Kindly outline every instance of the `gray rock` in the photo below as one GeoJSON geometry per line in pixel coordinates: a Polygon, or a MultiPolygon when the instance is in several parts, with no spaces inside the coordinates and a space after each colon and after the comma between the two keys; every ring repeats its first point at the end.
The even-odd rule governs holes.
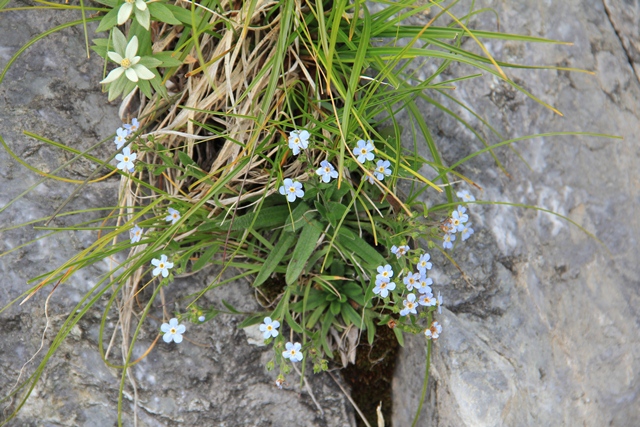
{"type": "MultiPolygon", "coordinates": [[[[179,345],[159,342],[148,357],[130,371],[137,384],[138,426],[202,425],[207,426],[274,426],[291,424],[307,426],[345,426],[354,424],[350,405],[336,384],[327,376],[310,376],[309,382],[322,413],[305,388],[300,388],[295,372],[286,379],[289,383],[281,392],[274,386],[275,375],[263,369],[274,351],[270,347],[258,348],[249,344],[245,333],[237,328],[239,320],[228,316],[221,316],[214,321],[201,325],[187,324],[186,340],[179,345]]],[[[23,130],[84,150],[113,134],[121,122],[117,115],[117,103],[109,104],[100,89],[102,62],[96,55],[86,58],[82,28],[70,28],[37,42],[13,66],[0,85],[0,135],[21,158],[36,167],[51,172],[73,156],[23,135],[23,130]]],[[[28,401],[10,426],[103,426],[116,424],[120,377],[117,371],[106,366],[98,351],[99,328],[106,299],[102,298],[75,327],[51,359],[28,401]]],[[[48,232],[28,226],[2,232],[1,252],[16,249],[0,258],[0,306],[4,306],[27,290],[27,281],[56,267],[93,242],[96,236],[93,232],[60,233],[25,247],[20,246],[48,232]]],[[[48,216],[73,192],[76,186],[40,178],[13,160],[4,149],[0,149],[0,206],[7,208],[0,214],[0,228],[48,216]],[[33,185],[32,191],[8,207],[8,203],[33,185]]],[[[23,306],[16,305],[0,314],[0,389],[3,397],[14,387],[22,367],[39,348],[45,324],[44,305],[51,288],[44,288],[23,306]]],[[[65,320],[85,293],[108,271],[108,263],[103,262],[75,275],[54,291],[48,306],[49,326],[43,349],[25,369],[21,380],[32,374],[65,320]]],[[[32,37],[56,25],[79,18],[79,13],[33,11],[0,13],[0,67],[4,67],[14,53],[32,37]]],[[[119,179],[115,177],[82,190],[63,211],[115,205],[119,179]]],[[[235,283],[223,297],[242,309],[257,310],[248,283],[235,283]]],[[[170,286],[176,298],[196,291],[211,282],[212,277],[202,274],[177,281],[170,286]]],[[[133,357],[139,357],[155,339],[162,312],[159,308],[153,315],[155,319],[141,335],[133,357]]],[[[79,161],[58,174],[83,181],[93,173],[95,167],[91,162],[79,161]]],[[[133,390],[127,381],[124,394],[123,417],[125,425],[133,425],[133,390]]],[[[104,212],[71,216],[59,216],[52,225],[59,226],[100,218],[104,212]]],[[[107,160],[113,153],[113,141],[108,140],[91,153],[107,160]]],[[[1,402],[0,422],[15,408],[15,402],[1,402]]],[[[113,311],[106,320],[107,334],[114,330],[117,320],[113,311]]],[[[111,361],[122,361],[118,351],[114,349],[111,361]]]]}
{"type": "MultiPolygon", "coordinates": [[[[630,62],[637,68],[638,2],[606,0],[539,2],[516,0],[475,2],[496,9],[501,18],[501,30],[574,42],[574,46],[527,44],[491,41],[488,46],[494,56],[519,63],[560,65],[596,71],[596,75],[550,71],[507,70],[507,74],[524,87],[564,113],[563,118],[489,77],[458,84],[457,95],[488,119],[506,139],[552,131],[590,131],[624,136],[624,140],[577,136],[539,138],[514,145],[533,170],[529,170],[509,149],[495,150],[512,177],[500,174],[490,156],[484,154],[459,168],[483,188],[483,193],[470,189],[480,199],[536,205],[566,215],[602,240],[603,246],[567,221],[541,212],[511,207],[479,205],[469,207],[476,233],[453,254],[471,280],[471,286],[444,259],[434,267],[439,272],[435,287],[444,293],[446,309],[439,318],[445,331],[435,344],[429,394],[418,426],[520,426],[535,425],[636,426],[640,420],[640,358],[640,328],[638,304],[640,297],[640,266],[637,261],[640,191],[638,140],[640,136],[638,104],[640,86],[630,62]]],[[[410,425],[418,405],[424,372],[424,339],[410,339],[401,355],[394,384],[394,426],[410,425]]],[[[450,164],[482,145],[458,124],[425,106],[424,112],[443,148],[443,158],[450,164]]],[[[495,29],[495,18],[489,13],[475,18],[474,28],[495,29]]],[[[453,75],[468,73],[468,69],[455,68],[453,75]]],[[[465,41],[466,48],[475,49],[471,40],[465,41]]]]}

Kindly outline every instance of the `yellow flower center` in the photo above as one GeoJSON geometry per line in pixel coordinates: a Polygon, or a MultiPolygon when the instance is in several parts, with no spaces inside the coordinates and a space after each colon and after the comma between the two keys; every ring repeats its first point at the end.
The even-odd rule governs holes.
{"type": "Polygon", "coordinates": [[[294,140],[294,144],[299,144],[300,141],[299,138],[296,137],[294,140]]]}
{"type": "Polygon", "coordinates": [[[125,3],[134,4],[135,2],[135,0],[124,0],[127,2],[125,3]]]}
{"type": "Polygon", "coordinates": [[[385,282],[383,282],[380,286],[381,289],[385,289],[387,287],[387,283],[385,282]]]}
{"type": "Polygon", "coordinates": [[[295,187],[291,186],[290,188],[289,186],[289,192],[293,193],[297,192],[296,191],[295,187]]]}
{"type": "Polygon", "coordinates": [[[412,309],[414,308],[414,303],[410,302],[407,303],[407,308],[411,310],[412,309]]]}
{"type": "Polygon", "coordinates": [[[325,173],[327,173],[327,174],[331,172],[331,169],[329,167],[325,167],[325,173]]]}
{"type": "Polygon", "coordinates": [[[172,214],[172,217],[175,219],[179,218],[178,217],[178,215],[179,214],[176,213],[172,214]]]}
{"type": "Polygon", "coordinates": [[[169,332],[172,334],[176,334],[177,333],[177,329],[175,328],[171,328],[169,332]]]}
{"type": "Polygon", "coordinates": [[[159,263],[158,267],[161,269],[164,269],[165,268],[165,264],[163,263],[159,263]]]}
{"type": "Polygon", "coordinates": [[[271,331],[272,330],[272,326],[270,325],[268,325],[267,328],[268,331],[271,331]]]}
{"type": "Polygon", "coordinates": [[[127,69],[131,66],[131,62],[128,58],[124,58],[120,63],[123,68],[127,69]]]}
{"type": "Polygon", "coordinates": [[[123,159],[123,161],[126,162],[124,163],[129,162],[129,158],[128,156],[124,156],[123,159]]]}
{"type": "Polygon", "coordinates": [[[367,153],[367,151],[364,147],[362,150],[361,148],[361,153],[362,155],[366,155],[367,153]]]}

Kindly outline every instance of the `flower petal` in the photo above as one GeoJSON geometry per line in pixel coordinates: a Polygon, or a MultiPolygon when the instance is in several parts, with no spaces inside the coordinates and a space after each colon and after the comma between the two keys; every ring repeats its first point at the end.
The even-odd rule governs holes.
{"type": "Polygon", "coordinates": [[[161,331],[166,333],[167,332],[169,331],[170,327],[170,325],[166,323],[163,323],[161,326],[161,331]]]}
{"type": "Polygon", "coordinates": [[[182,334],[186,331],[186,327],[183,325],[179,325],[177,328],[177,333],[182,334]]]}
{"type": "Polygon", "coordinates": [[[107,52],[108,57],[113,61],[119,65],[121,65],[123,59],[122,56],[115,52],[107,52]]]}
{"type": "Polygon", "coordinates": [[[119,78],[124,72],[124,68],[120,67],[118,67],[111,71],[107,76],[107,77],[100,82],[102,84],[107,84],[113,82],[119,78]]]}
{"type": "Polygon", "coordinates": [[[174,342],[177,343],[181,343],[183,339],[182,335],[176,334],[173,337],[174,342]]]}
{"type": "Polygon", "coordinates": [[[169,325],[173,327],[177,327],[178,326],[178,322],[177,318],[172,318],[171,320],[170,318],[169,325]]]}
{"type": "Polygon", "coordinates": [[[163,335],[163,339],[166,343],[170,343],[174,338],[174,334],[168,333],[167,333],[163,335]]]}
{"type": "Polygon", "coordinates": [[[131,39],[127,45],[125,52],[125,57],[130,59],[136,56],[138,48],[138,40],[137,36],[134,35],[131,39]]]}
{"type": "Polygon", "coordinates": [[[142,0],[136,0],[135,3],[136,7],[140,10],[146,10],[147,8],[146,2],[142,0]]]}
{"type": "Polygon", "coordinates": [[[118,25],[121,25],[126,22],[129,17],[130,17],[133,7],[130,3],[125,2],[120,8],[118,12],[117,21],[118,25]]]}
{"type": "Polygon", "coordinates": [[[126,78],[127,77],[130,81],[135,82],[139,81],[138,80],[138,76],[135,71],[134,69],[130,68],[125,71],[126,78]]]}
{"type": "Polygon", "coordinates": [[[141,64],[137,64],[132,67],[132,68],[136,73],[138,77],[144,80],[150,80],[154,78],[155,76],[148,68],[141,64]]]}

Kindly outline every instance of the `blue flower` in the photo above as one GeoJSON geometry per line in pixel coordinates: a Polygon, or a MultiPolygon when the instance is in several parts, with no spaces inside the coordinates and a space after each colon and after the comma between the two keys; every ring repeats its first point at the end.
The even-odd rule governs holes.
{"type": "Polygon", "coordinates": [[[182,335],[186,329],[185,325],[179,324],[177,318],[171,318],[168,324],[164,322],[161,326],[161,331],[164,332],[163,340],[168,343],[172,341],[176,343],[180,343],[183,339],[182,335]]]}
{"type": "Polygon", "coordinates": [[[468,215],[464,213],[467,209],[462,206],[458,206],[457,210],[452,213],[451,220],[451,225],[454,232],[461,231],[464,227],[464,223],[468,222],[468,215]]]}
{"type": "Polygon", "coordinates": [[[127,130],[129,135],[138,131],[139,127],[139,122],[137,118],[133,118],[131,122],[131,124],[124,124],[124,128],[127,130]]]}
{"type": "Polygon", "coordinates": [[[377,278],[375,284],[375,286],[373,290],[373,294],[380,295],[381,298],[385,298],[388,296],[389,292],[395,289],[397,285],[393,282],[390,282],[388,278],[387,279],[377,278]]]}
{"type": "Polygon", "coordinates": [[[332,178],[338,178],[338,173],[333,166],[333,165],[326,160],[321,161],[321,168],[317,169],[316,174],[320,176],[323,182],[329,183],[332,178]]]}
{"type": "Polygon", "coordinates": [[[181,217],[180,212],[170,207],[168,209],[169,215],[165,216],[165,221],[171,221],[172,225],[176,223],[181,217]]]}
{"type": "Polygon", "coordinates": [[[126,142],[126,137],[127,137],[129,133],[126,129],[122,128],[118,128],[116,132],[116,136],[114,139],[114,143],[115,143],[118,150],[122,148],[122,147],[126,142]]]}
{"type": "Polygon", "coordinates": [[[115,159],[119,162],[116,167],[124,171],[128,171],[134,167],[133,161],[135,161],[137,156],[136,153],[131,153],[129,147],[125,147],[122,151],[122,154],[116,154],[115,159]]]}
{"type": "Polygon", "coordinates": [[[466,190],[463,190],[458,192],[457,191],[456,195],[465,202],[472,202],[476,200],[474,196],[469,193],[470,192],[466,190]]]}
{"type": "Polygon", "coordinates": [[[376,166],[374,173],[375,177],[380,181],[382,181],[383,180],[385,176],[389,176],[392,172],[390,168],[389,170],[390,162],[387,160],[378,160],[376,166]]]}
{"type": "Polygon", "coordinates": [[[401,316],[406,316],[410,313],[413,314],[417,314],[416,307],[417,305],[415,301],[416,299],[416,295],[412,293],[407,295],[407,299],[403,301],[404,309],[401,310],[400,313],[401,316]]]}
{"type": "Polygon", "coordinates": [[[293,155],[298,155],[302,149],[308,148],[308,140],[310,136],[309,132],[305,130],[299,131],[295,130],[290,133],[288,140],[289,147],[292,151],[293,155]]]}
{"type": "Polygon", "coordinates": [[[378,266],[377,269],[378,274],[377,274],[376,278],[379,279],[389,279],[393,277],[394,273],[391,266],[388,264],[384,265],[386,266],[378,266]]]}
{"type": "Polygon", "coordinates": [[[395,254],[397,258],[399,258],[404,255],[409,251],[410,251],[410,247],[407,245],[402,245],[399,247],[393,245],[391,249],[392,254],[395,254]]]}
{"type": "Polygon", "coordinates": [[[137,225],[135,225],[133,229],[130,230],[130,234],[131,244],[133,244],[140,241],[142,236],[143,230],[137,225]]]}
{"type": "Polygon", "coordinates": [[[202,315],[198,317],[198,319],[200,322],[204,322],[206,319],[207,318],[203,315],[202,315]]]}
{"type": "Polygon", "coordinates": [[[447,233],[446,233],[443,238],[443,247],[446,249],[451,249],[453,248],[453,244],[452,242],[456,240],[455,234],[447,233]]]}
{"type": "Polygon", "coordinates": [[[292,180],[288,178],[284,180],[283,185],[279,189],[280,194],[286,195],[288,202],[294,202],[298,198],[302,198],[304,195],[302,184],[300,182],[292,180]]]}
{"type": "Polygon", "coordinates": [[[281,353],[285,359],[289,359],[293,362],[302,361],[303,355],[300,350],[301,350],[301,343],[295,343],[287,342],[285,346],[286,350],[281,353]]]}
{"type": "Polygon", "coordinates": [[[462,233],[462,241],[464,241],[468,239],[473,233],[474,235],[474,230],[475,229],[471,228],[472,223],[470,222],[466,224],[465,224],[462,229],[461,231],[462,233]]]}
{"type": "Polygon", "coordinates": [[[271,337],[276,337],[280,333],[276,330],[280,325],[279,321],[273,320],[269,317],[264,317],[264,323],[259,326],[260,331],[264,333],[263,336],[265,340],[271,337]]]}
{"type": "Polygon", "coordinates": [[[424,253],[426,254],[421,255],[419,261],[417,265],[417,269],[422,275],[426,275],[426,270],[430,270],[432,267],[432,263],[428,261],[430,260],[430,256],[428,253],[424,253]]]}
{"type": "Polygon", "coordinates": [[[417,287],[421,277],[419,273],[415,273],[411,274],[407,274],[403,281],[406,286],[407,290],[412,291],[414,287],[417,287]]]}
{"type": "Polygon", "coordinates": [[[167,261],[167,255],[162,254],[160,259],[152,259],[151,264],[156,267],[152,272],[153,276],[157,276],[161,274],[164,278],[168,276],[168,269],[172,268],[174,264],[167,261]]]}
{"type": "Polygon", "coordinates": [[[373,152],[375,147],[372,140],[367,140],[366,142],[363,140],[359,140],[354,150],[354,155],[358,156],[356,158],[359,163],[363,163],[368,160],[370,161],[374,159],[374,154],[373,152]]]}
{"type": "Polygon", "coordinates": [[[422,305],[423,306],[432,306],[436,305],[437,301],[436,300],[431,292],[427,292],[429,293],[425,293],[421,294],[418,300],[418,304],[422,305]]]}
{"type": "Polygon", "coordinates": [[[429,287],[433,284],[433,280],[430,278],[425,277],[421,277],[421,278],[416,286],[416,290],[420,293],[422,294],[427,293],[431,293],[431,287],[429,287]]]}

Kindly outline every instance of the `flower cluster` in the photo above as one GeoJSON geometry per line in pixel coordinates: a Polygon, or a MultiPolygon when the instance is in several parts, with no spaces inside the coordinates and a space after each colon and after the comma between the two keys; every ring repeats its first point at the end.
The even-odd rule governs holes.
{"type": "Polygon", "coordinates": [[[379,159],[375,160],[374,152],[375,148],[374,144],[372,140],[359,140],[353,150],[353,152],[358,162],[363,164],[368,161],[376,161],[376,165],[372,172],[373,176],[370,175],[367,176],[368,182],[372,184],[375,182],[373,178],[374,175],[378,181],[383,181],[385,177],[390,176],[393,171],[390,169],[391,161],[379,159]]]}
{"type": "MultiPolygon", "coordinates": [[[[377,267],[377,273],[373,293],[379,297],[385,299],[389,297],[392,291],[400,292],[388,302],[393,303],[396,296],[398,302],[402,299],[402,307],[399,311],[400,316],[404,317],[410,315],[418,315],[418,309],[420,306],[432,308],[431,310],[437,310],[440,314],[443,301],[440,291],[435,298],[431,287],[434,281],[427,276],[428,271],[432,269],[431,259],[429,253],[423,253],[418,258],[414,271],[405,272],[402,282],[404,286],[400,289],[392,279],[395,275],[393,268],[390,264],[383,265],[377,267]]],[[[399,259],[407,254],[412,250],[408,245],[394,246],[390,250],[399,259]]],[[[436,321],[437,329],[432,326],[428,329],[430,335],[424,334],[429,338],[436,339],[441,331],[441,328],[436,321]]]]}
{"type": "MultiPolygon", "coordinates": [[[[467,240],[474,232],[473,228],[471,228],[472,223],[468,222],[469,218],[466,212],[467,208],[459,204],[456,209],[452,212],[451,217],[446,219],[443,226],[445,233],[443,237],[443,247],[446,249],[453,249],[453,243],[456,239],[456,233],[460,232],[462,241],[467,240]]],[[[457,192],[457,196],[466,202],[469,201],[475,201],[475,199],[467,190],[463,191],[457,192]]]]}

